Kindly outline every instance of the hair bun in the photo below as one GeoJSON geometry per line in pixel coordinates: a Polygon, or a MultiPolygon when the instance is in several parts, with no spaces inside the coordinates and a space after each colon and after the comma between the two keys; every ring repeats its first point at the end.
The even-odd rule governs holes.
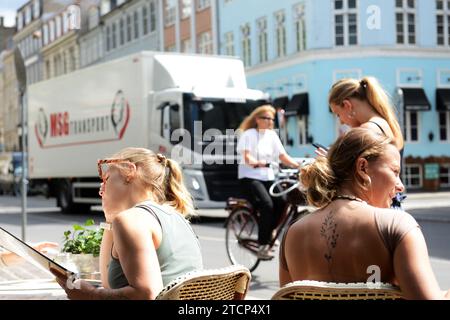
{"type": "Polygon", "coordinates": [[[156,156],[159,162],[160,163],[164,166],[167,166],[167,160],[166,156],[165,156],[162,154],[158,153],[157,155],[156,153],[156,156]]]}
{"type": "Polygon", "coordinates": [[[365,89],[367,88],[368,82],[364,79],[360,81],[360,85],[365,89]]]}

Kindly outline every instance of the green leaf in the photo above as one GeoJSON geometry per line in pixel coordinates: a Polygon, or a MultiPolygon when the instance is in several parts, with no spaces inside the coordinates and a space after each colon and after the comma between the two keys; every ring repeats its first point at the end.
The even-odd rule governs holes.
{"type": "Polygon", "coordinates": [[[88,219],[87,221],[86,219],[85,226],[91,226],[95,224],[94,220],[92,219],[88,219]]]}
{"type": "Polygon", "coordinates": [[[74,226],[73,224],[73,228],[75,231],[79,231],[84,230],[84,227],[77,224],[75,224],[74,226]]]}

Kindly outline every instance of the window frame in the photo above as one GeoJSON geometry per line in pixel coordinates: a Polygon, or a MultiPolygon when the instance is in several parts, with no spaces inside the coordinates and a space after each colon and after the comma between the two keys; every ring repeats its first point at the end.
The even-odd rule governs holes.
{"type": "Polygon", "coordinates": [[[423,169],[421,164],[406,164],[404,170],[402,170],[402,180],[406,189],[419,189],[423,187],[423,173],[422,171],[423,169]],[[411,184],[411,180],[414,178],[419,178],[419,183],[420,184],[416,185],[411,184]],[[410,170],[412,169],[410,168],[418,168],[419,170],[418,174],[411,174],[410,170]]]}
{"type": "Polygon", "coordinates": [[[224,34],[225,38],[225,54],[231,56],[235,56],[234,36],[234,31],[230,31],[224,34]]]}
{"type": "Polygon", "coordinates": [[[417,14],[417,0],[402,0],[402,8],[399,8],[395,3],[395,11],[394,9],[395,16],[396,44],[406,46],[416,46],[417,44],[417,14]],[[409,25],[409,14],[414,16],[413,26],[414,24],[414,43],[410,43],[410,33],[408,29],[409,25]],[[398,19],[398,15],[402,15],[402,25],[403,29],[402,31],[403,41],[401,44],[398,40],[399,33],[398,28],[399,23],[398,19]],[[408,1],[414,1],[414,8],[409,8],[408,1]]]}
{"type": "Polygon", "coordinates": [[[304,3],[301,3],[294,5],[293,9],[294,21],[294,25],[296,44],[296,51],[299,52],[305,51],[307,47],[307,41],[306,18],[306,7],[304,3]]]}
{"type": "Polygon", "coordinates": [[[445,163],[447,164],[440,164],[439,173],[439,184],[441,188],[449,188],[450,186],[450,163],[445,163]],[[447,172],[446,171],[445,175],[448,180],[448,183],[444,183],[441,181],[443,174],[441,173],[441,169],[444,168],[445,168],[447,172]]]}
{"type": "Polygon", "coordinates": [[[268,61],[268,43],[267,22],[267,17],[262,17],[257,20],[258,39],[259,63],[264,63],[268,61]]]}
{"type": "Polygon", "coordinates": [[[405,111],[404,131],[405,142],[410,143],[420,143],[420,132],[421,126],[420,111],[405,111]],[[414,112],[417,116],[417,123],[416,127],[417,131],[417,140],[412,140],[411,137],[412,128],[411,123],[411,116],[414,112]]]}
{"type": "Polygon", "coordinates": [[[249,23],[247,23],[241,26],[241,42],[242,58],[245,67],[251,67],[252,63],[252,59],[251,40],[251,27],[249,23]]]}
{"type": "Polygon", "coordinates": [[[287,54],[287,43],[286,20],[286,15],[285,10],[280,10],[274,13],[275,29],[276,56],[277,58],[281,58],[286,56],[287,54]]]}
{"type": "Polygon", "coordinates": [[[343,47],[358,46],[360,38],[359,17],[359,1],[355,0],[355,8],[349,8],[348,4],[350,0],[341,0],[343,5],[341,9],[336,9],[336,1],[340,0],[333,0],[333,23],[334,45],[336,47],[343,47]],[[337,25],[336,18],[338,16],[342,17],[342,27],[343,31],[342,35],[343,39],[343,43],[338,45],[337,40],[337,34],[336,29],[337,25]],[[354,35],[350,33],[350,15],[355,15],[355,20],[356,32],[354,35]],[[356,43],[350,43],[350,39],[351,35],[356,37],[356,43]]]}
{"type": "Polygon", "coordinates": [[[442,143],[450,143],[450,111],[442,111],[438,112],[438,118],[439,136],[439,141],[442,143]],[[441,134],[441,130],[444,129],[446,134],[446,135],[445,139],[442,139],[441,134]],[[441,125],[441,116],[443,113],[445,121],[444,125],[441,125]]]}

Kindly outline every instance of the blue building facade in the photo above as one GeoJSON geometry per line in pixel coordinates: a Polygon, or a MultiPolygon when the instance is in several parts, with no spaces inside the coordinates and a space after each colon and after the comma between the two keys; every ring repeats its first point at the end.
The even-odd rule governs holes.
{"type": "Polygon", "coordinates": [[[396,107],[399,121],[404,130],[405,140],[405,163],[403,173],[403,180],[408,189],[438,190],[450,187],[450,1],[432,0],[287,0],[280,1],[261,0],[219,0],[219,14],[220,46],[222,54],[241,56],[246,66],[248,86],[269,92],[276,107],[285,109],[286,123],[285,144],[289,153],[294,156],[312,156],[314,152],[311,142],[331,144],[342,129],[336,118],[329,110],[327,99],[329,90],[335,81],[348,77],[360,79],[365,76],[375,76],[391,96],[396,107]]]}

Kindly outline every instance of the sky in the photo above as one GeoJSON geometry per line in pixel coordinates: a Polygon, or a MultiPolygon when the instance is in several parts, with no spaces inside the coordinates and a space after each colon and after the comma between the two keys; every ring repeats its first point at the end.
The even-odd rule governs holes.
{"type": "Polygon", "coordinates": [[[15,23],[15,18],[16,10],[27,2],[27,0],[0,0],[0,16],[3,16],[5,19],[5,25],[8,26],[13,26],[15,23]]]}

